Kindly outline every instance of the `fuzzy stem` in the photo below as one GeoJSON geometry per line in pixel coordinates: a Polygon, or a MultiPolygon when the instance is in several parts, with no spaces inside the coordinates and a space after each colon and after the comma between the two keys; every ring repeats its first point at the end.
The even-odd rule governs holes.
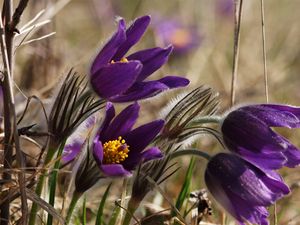
{"type": "Polygon", "coordinates": [[[172,159],[183,156],[188,155],[195,155],[195,156],[207,159],[208,161],[212,158],[211,157],[208,153],[201,151],[197,149],[185,149],[183,150],[179,150],[172,153],[171,154],[171,159],[172,159]]]}
{"type": "Polygon", "coordinates": [[[81,193],[74,191],[70,205],[68,209],[67,215],[66,218],[65,225],[68,225],[70,222],[73,212],[78,201],[82,195],[82,193],[81,193]]]}
{"type": "Polygon", "coordinates": [[[218,116],[211,116],[207,117],[203,117],[198,119],[192,120],[191,124],[201,124],[210,123],[214,123],[219,124],[221,122],[222,118],[218,116]]]}

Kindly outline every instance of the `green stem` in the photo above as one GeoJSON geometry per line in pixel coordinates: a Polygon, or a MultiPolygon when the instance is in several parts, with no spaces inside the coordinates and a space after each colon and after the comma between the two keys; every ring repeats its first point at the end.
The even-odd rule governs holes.
{"type": "Polygon", "coordinates": [[[81,193],[74,191],[70,205],[68,209],[67,215],[66,218],[65,225],[68,225],[70,222],[73,212],[78,201],[82,195],[82,193],[81,193]]]}
{"type": "Polygon", "coordinates": [[[191,124],[193,125],[194,124],[198,124],[213,123],[217,123],[217,124],[221,123],[222,119],[221,117],[217,116],[206,116],[208,117],[203,117],[198,119],[192,120],[191,124]]]}
{"type": "MultiPolygon", "coordinates": [[[[60,158],[62,154],[65,145],[65,141],[64,140],[61,144],[56,157],[56,162],[55,162],[53,170],[51,174],[50,173],[49,182],[50,186],[49,199],[49,204],[52,206],[54,206],[55,199],[56,185],[57,178],[58,172],[58,170],[60,166],[60,158]]],[[[53,216],[49,214],[48,213],[47,224],[48,225],[52,225],[53,220],[53,216]]]]}
{"type": "Polygon", "coordinates": [[[194,155],[198,157],[204,158],[208,160],[212,159],[211,158],[211,157],[208,153],[201,151],[197,149],[185,149],[183,150],[179,150],[172,153],[171,154],[171,159],[172,159],[183,156],[188,155],[194,155]]]}
{"type": "MultiPolygon", "coordinates": [[[[47,172],[47,170],[42,170],[36,186],[35,193],[40,197],[42,192],[46,176],[47,172]]],[[[36,218],[39,208],[37,203],[33,202],[30,214],[29,223],[27,224],[31,225],[35,225],[36,223],[36,218]]],[[[56,151],[51,148],[49,148],[46,155],[44,163],[43,162],[44,166],[48,164],[52,159],[54,155],[55,152],[56,151]]]]}

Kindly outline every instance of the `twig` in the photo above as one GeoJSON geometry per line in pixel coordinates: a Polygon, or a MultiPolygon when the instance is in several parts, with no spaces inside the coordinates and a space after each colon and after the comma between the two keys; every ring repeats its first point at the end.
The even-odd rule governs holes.
{"type": "Polygon", "coordinates": [[[240,29],[242,14],[242,8],[243,0],[236,0],[234,1],[235,7],[235,19],[234,24],[235,22],[234,35],[234,50],[233,67],[232,71],[231,90],[231,106],[233,106],[235,102],[235,95],[237,79],[238,62],[239,56],[240,35],[240,29]]]}
{"type": "Polygon", "coordinates": [[[267,65],[266,46],[266,42],[265,25],[264,7],[264,0],[261,0],[261,13],[262,31],[262,35],[263,53],[264,71],[264,78],[265,94],[267,104],[269,102],[268,87],[268,82],[267,65]]]}
{"type": "Polygon", "coordinates": [[[13,15],[12,20],[10,26],[11,26],[11,30],[15,30],[16,28],[16,27],[20,21],[20,19],[24,11],[27,6],[29,0],[20,0],[18,5],[13,15]]]}
{"type": "Polygon", "coordinates": [[[56,32],[52,32],[46,35],[41,36],[41,37],[29,40],[25,42],[21,43],[21,45],[25,45],[30,43],[44,39],[54,35],[55,33],[56,35],[56,32]]]}
{"type": "MultiPolygon", "coordinates": [[[[12,88],[13,66],[13,43],[15,26],[18,24],[19,20],[13,21],[12,11],[13,7],[13,0],[5,0],[3,7],[3,13],[0,18],[4,18],[4,26],[1,19],[0,24],[0,30],[4,31],[1,36],[1,51],[4,64],[4,80],[3,84],[4,92],[4,99],[5,131],[4,145],[5,155],[5,168],[11,168],[12,158],[12,152],[14,144],[15,144],[17,162],[18,168],[23,168],[25,164],[24,162],[23,155],[20,148],[19,137],[17,129],[15,106],[14,101],[14,97],[12,88]]],[[[21,207],[22,213],[21,224],[27,225],[27,215],[28,211],[26,189],[26,183],[25,176],[23,172],[18,172],[18,178],[21,196],[21,207]]],[[[9,198],[1,208],[1,217],[5,219],[1,221],[1,225],[8,224],[10,215],[9,214],[10,199],[9,198]]],[[[11,179],[11,174],[5,172],[4,175],[11,179]]],[[[22,9],[17,13],[22,13],[26,6],[25,4],[23,11],[22,9]]],[[[14,18],[18,20],[18,17],[14,18]]]]}

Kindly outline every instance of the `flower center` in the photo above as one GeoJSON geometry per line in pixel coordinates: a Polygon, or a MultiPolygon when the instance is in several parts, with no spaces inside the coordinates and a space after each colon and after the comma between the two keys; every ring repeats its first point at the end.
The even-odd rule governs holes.
{"type": "MultiPolygon", "coordinates": [[[[128,63],[128,62],[127,58],[123,57],[123,59],[122,57],[120,61],[117,62],[124,63],[128,63]]],[[[111,60],[111,64],[117,63],[113,60],[111,60]]]]}
{"type": "Polygon", "coordinates": [[[118,139],[106,142],[103,145],[103,163],[106,164],[112,164],[119,163],[123,161],[128,157],[129,147],[126,143],[124,139],[120,136],[118,139]]]}
{"type": "Polygon", "coordinates": [[[184,47],[188,44],[190,43],[192,38],[190,34],[187,30],[183,29],[178,29],[175,31],[174,32],[171,37],[171,41],[173,45],[180,47],[184,47]]]}

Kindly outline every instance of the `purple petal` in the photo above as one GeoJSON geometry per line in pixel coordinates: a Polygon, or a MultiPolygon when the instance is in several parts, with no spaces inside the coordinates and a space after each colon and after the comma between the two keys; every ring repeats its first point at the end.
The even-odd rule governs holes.
{"type": "Polygon", "coordinates": [[[300,165],[300,153],[299,149],[298,149],[294,146],[291,144],[290,144],[288,149],[284,153],[284,154],[287,159],[287,163],[286,161],[285,166],[292,168],[293,168],[300,165]]]}
{"type": "Polygon", "coordinates": [[[231,215],[237,219],[237,220],[242,221],[242,219],[238,214],[235,209],[231,201],[232,200],[228,198],[227,194],[223,188],[222,189],[222,185],[219,180],[220,179],[216,179],[207,169],[205,172],[205,182],[208,189],[214,198],[215,199],[224,207],[226,211],[230,213],[231,215]]]}
{"type": "Polygon", "coordinates": [[[99,135],[97,135],[94,140],[93,143],[93,154],[94,158],[100,167],[101,164],[102,166],[103,156],[103,147],[102,143],[99,139],[99,135]]]}
{"type": "Polygon", "coordinates": [[[260,178],[269,189],[274,193],[276,193],[277,196],[276,197],[277,199],[281,197],[290,193],[290,189],[289,188],[284,182],[281,176],[277,173],[273,171],[267,170],[269,171],[263,171],[262,170],[263,174],[260,178]]]}
{"type": "Polygon", "coordinates": [[[273,171],[269,170],[261,170],[251,164],[246,162],[237,156],[232,154],[220,153],[210,159],[205,172],[205,180],[208,188],[216,200],[220,202],[227,211],[231,214],[242,224],[247,221],[256,224],[268,224],[267,220],[268,212],[265,207],[269,206],[284,195],[289,194],[289,188],[284,183],[281,177],[273,171]]]}
{"type": "Polygon", "coordinates": [[[100,168],[101,170],[106,176],[111,177],[128,177],[132,175],[132,173],[128,171],[120,164],[108,164],[106,165],[101,165],[100,168]]]}
{"type": "Polygon", "coordinates": [[[131,130],[136,121],[138,117],[140,107],[138,103],[137,103],[130,105],[126,108],[114,119],[106,130],[102,135],[100,138],[104,142],[111,140],[117,139],[120,136],[124,137],[123,136],[131,130]]]}
{"type": "Polygon", "coordinates": [[[228,188],[229,191],[239,196],[244,200],[253,205],[268,206],[274,202],[277,198],[277,194],[273,193],[262,181],[257,171],[261,173],[259,169],[254,170],[249,168],[245,162],[237,156],[229,154],[221,153],[213,157],[206,168],[216,179],[220,179],[222,186],[228,188]]]}
{"type": "Polygon", "coordinates": [[[164,91],[170,89],[185,86],[189,84],[189,80],[181,77],[172,76],[168,76],[166,77],[156,81],[138,82],[136,83],[128,90],[122,95],[111,98],[112,101],[117,102],[121,102],[134,101],[149,98],[155,96],[164,91]]]}
{"type": "Polygon", "coordinates": [[[278,169],[284,166],[287,161],[287,157],[281,152],[273,152],[267,153],[261,152],[259,153],[253,152],[250,150],[246,150],[242,148],[238,148],[238,149],[237,153],[241,156],[240,157],[262,169],[278,169]]]}
{"type": "Polygon", "coordinates": [[[97,118],[96,114],[94,114],[90,116],[80,124],[76,130],[70,135],[66,142],[66,144],[64,148],[63,153],[62,159],[64,163],[66,163],[74,159],[80,153],[82,148],[86,141],[86,140],[91,133],[95,124],[97,120],[97,118]]]}
{"type": "Polygon", "coordinates": [[[250,162],[255,162],[253,160],[262,162],[265,167],[262,168],[276,169],[280,168],[286,161],[286,157],[282,157],[283,152],[287,150],[288,142],[269,128],[267,125],[256,117],[249,113],[246,113],[240,110],[232,112],[227,116],[222,125],[221,129],[223,134],[223,138],[225,143],[229,150],[238,153],[242,157],[249,161],[250,158],[254,159],[250,162]],[[271,161],[269,163],[265,160],[266,163],[263,162],[264,159],[270,159],[271,161]],[[280,163],[280,158],[282,160],[280,163]]]}
{"type": "Polygon", "coordinates": [[[100,137],[102,136],[103,132],[105,132],[111,121],[115,116],[115,109],[112,103],[111,102],[107,102],[106,107],[105,113],[105,117],[99,130],[99,133],[100,137]]]}
{"type": "Polygon", "coordinates": [[[116,102],[122,102],[135,101],[155,96],[163,91],[168,89],[168,87],[164,84],[160,82],[154,81],[149,81],[147,82],[140,82],[136,83],[128,90],[122,95],[111,98],[110,100],[116,102]]]}
{"type": "Polygon", "coordinates": [[[160,149],[156,147],[152,147],[142,152],[142,157],[143,161],[146,161],[144,162],[155,159],[159,159],[159,158],[163,157],[163,155],[160,149]]]}
{"type": "Polygon", "coordinates": [[[238,217],[236,215],[232,215],[241,223],[244,224],[243,221],[246,220],[254,224],[267,225],[269,224],[267,218],[269,214],[266,208],[262,206],[258,206],[252,205],[248,202],[244,200],[238,195],[232,193],[228,193],[228,196],[231,200],[233,204],[238,217]],[[239,218],[244,218],[242,219],[237,219],[239,218]]]}
{"type": "Polygon", "coordinates": [[[187,79],[182,77],[176,76],[167,76],[163,78],[158,80],[157,81],[162,83],[166,85],[170,89],[175,88],[188,86],[187,85],[191,82],[187,79]]]}
{"type": "Polygon", "coordinates": [[[125,42],[126,38],[125,30],[126,28],[125,22],[122,18],[121,20],[120,18],[118,26],[118,30],[116,32],[112,37],[104,46],[100,51],[94,60],[91,67],[91,75],[92,75],[105,65],[110,62],[120,46],[125,42]]]}
{"type": "Polygon", "coordinates": [[[135,20],[131,26],[126,30],[126,41],[121,44],[123,45],[121,45],[116,53],[113,58],[114,60],[119,61],[127,52],[130,48],[138,42],[146,30],[149,24],[151,19],[150,16],[144,16],[135,20]]]}
{"type": "Polygon", "coordinates": [[[254,116],[255,116],[260,120],[261,120],[269,126],[276,127],[282,127],[295,128],[300,127],[300,108],[293,107],[281,105],[270,105],[264,104],[262,105],[254,105],[243,107],[238,110],[240,110],[244,111],[246,113],[250,113],[254,116]]]}
{"type": "Polygon", "coordinates": [[[62,161],[65,163],[69,162],[76,158],[76,156],[80,153],[83,146],[83,143],[79,142],[73,142],[75,143],[68,144],[65,146],[63,151],[64,151],[62,158],[62,161]]]}
{"type": "Polygon", "coordinates": [[[142,64],[138,61],[125,62],[127,63],[117,62],[103,67],[91,76],[91,83],[93,88],[98,95],[103,98],[109,98],[113,96],[121,94],[127,90],[128,88],[132,86],[136,79],[142,68],[142,64]]]}
{"type": "Polygon", "coordinates": [[[142,162],[145,162],[156,159],[159,159],[163,157],[163,155],[159,148],[155,147],[152,147],[140,153],[138,152],[134,152],[122,163],[125,168],[130,171],[135,169],[136,166],[142,162]]]}
{"type": "Polygon", "coordinates": [[[160,131],[164,125],[164,121],[162,120],[157,120],[143,125],[133,130],[125,136],[124,137],[124,138],[129,146],[129,157],[132,157],[132,155],[138,152],[139,153],[144,150],[147,146],[156,136],[160,131]]]}
{"type": "Polygon", "coordinates": [[[136,60],[140,61],[143,65],[143,68],[137,80],[138,81],[142,81],[150,75],[157,70],[163,65],[165,64],[168,59],[169,56],[172,51],[173,47],[169,45],[169,47],[162,49],[164,48],[153,48],[140,51],[137,52],[132,54],[133,55],[128,56],[128,60],[136,60]]]}

